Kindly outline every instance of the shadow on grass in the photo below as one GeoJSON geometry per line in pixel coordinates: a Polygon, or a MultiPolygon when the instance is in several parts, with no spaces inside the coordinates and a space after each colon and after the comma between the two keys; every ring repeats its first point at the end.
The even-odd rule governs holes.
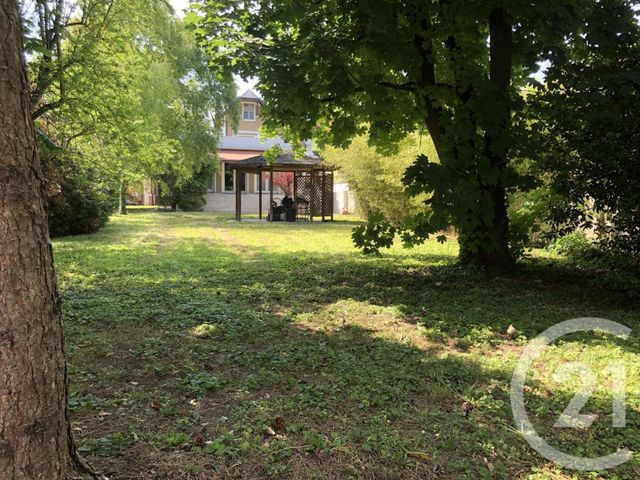
{"type": "MultiPolygon", "coordinates": [[[[638,317],[616,294],[601,295],[562,275],[555,277],[537,266],[512,276],[491,276],[455,266],[451,256],[423,254],[407,262],[394,257],[366,258],[356,254],[282,253],[251,247],[251,255],[196,237],[168,242],[152,236],[145,221],[130,227],[128,221],[86,244],[63,241],[60,258],[65,299],[64,308],[72,362],[72,385],[83,450],[113,477],[138,474],[138,478],[210,478],[214,473],[229,478],[490,478],[511,478],[533,468],[547,469],[547,462],[533,453],[512,426],[508,390],[514,359],[474,352],[470,347],[500,347],[508,324],[514,324],[523,335],[532,336],[561,320],[582,316],[603,316],[635,326],[638,317]],[[113,245],[113,239],[126,233],[129,244],[113,245]]],[[[639,448],[635,437],[622,434],[603,442],[578,435],[562,437],[565,447],[603,454],[622,444],[639,448]]],[[[536,415],[543,424],[567,406],[568,393],[549,398],[544,386],[530,383],[536,415]]],[[[610,398],[594,399],[594,409],[605,412],[610,398]]],[[[615,471],[619,478],[635,478],[630,466],[615,471]]],[[[637,413],[630,420],[638,426],[637,413]]]]}

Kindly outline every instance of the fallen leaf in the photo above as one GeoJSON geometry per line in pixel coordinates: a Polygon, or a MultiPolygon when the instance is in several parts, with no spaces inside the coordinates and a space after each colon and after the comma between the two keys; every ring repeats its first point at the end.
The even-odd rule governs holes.
{"type": "Polygon", "coordinates": [[[281,433],[286,431],[286,423],[283,417],[279,416],[273,420],[271,426],[275,432],[281,433]]]}
{"type": "Polygon", "coordinates": [[[429,455],[423,452],[415,451],[407,451],[407,456],[418,460],[426,462],[430,462],[431,458],[429,455]]]}
{"type": "Polygon", "coordinates": [[[195,435],[197,436],[193,437],[192,443],[197,446],[200,447],[204,447],[205,445],[205,440],[203,436],[201,435],[195,435]]]}

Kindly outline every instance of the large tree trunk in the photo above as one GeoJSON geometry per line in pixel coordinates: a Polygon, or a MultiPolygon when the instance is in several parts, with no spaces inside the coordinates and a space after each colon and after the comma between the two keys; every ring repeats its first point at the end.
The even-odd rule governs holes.
{"type": "Polygon", "coordinates": [[[42,176],[37,154],[34,128],[31,118],[27,79],[23,62],[18,8],[16,0],[0,0],[0,478],[10,480],[54,480],[75,477],[88,471],[77,458],[70,433],[67,405],[67,387],[60,306],[42,194],[42,176]]]}
{"type": "Polygon", "coordinates": [[[497,183],[480,186],[490,199],[493,212],[492,221],[482,223],[475,232],[460,232],[459,238],[460,248],[460,261],[463,263],[502,268],[511,266],[514,260],[509,247],[509,225],[507,195],[503,180],[508,161],[508,149],[500,142],[496,142],[496,138],[509,131],[511,119],[509,93],[512,65],[512,26],[508,12],[502,7],[493,8],[488,20],[490,36],[490,78],[496,87],[497,97],[492,107],[500,118],[497,129],[485,133],[484,142],[484,155],[489,159],[491,167],[498,170],[497,183]]]}
{"type": "MultiPolygon", "coordinates": [[[[492,102],[491,107],[501,117],[498,127],[491,131],[486,132],[484,139],[484,155],[488,158],[491,167],[499,171],[497,184],[483,184],[479,176],[480,188],[490,200],[493,214],[492,219],[483,221],[470,231],[458,231],[460,251],[459,257],[460,263],[502,268],[513,266],[513,258],[509,246],[509,229],[507,195],[503,180],[508,161],[508,152],[506,148],[495,148],[505,142],[494,141],[510,129],[511,114],[509,95],[512,65],[512,28],[510,16],[504,8],[496,7],[491,12],[488,19],[489,29],[490,56],[489,75],[496,88],[495,95],[488,95],[487,103],[492,102]]],[[[421,93],[419,97],[423,99],[425,110],[425,123],[441,161],[450,155],[456,155],[456,147],[449,151],[445,148],[445,134],[442,123],[442,110],[428,96],[421,93]]],[[[418,86],[423,90],[436,85],[435,70],[431,45],[426,36],[417,35],[413,41],[422,58],[422,62],[418,86]]],[[[468,88],[458,94],[462,104],[467,104],[473,95],[479,94],[468,88]]],[[[456,39],[452,35],[445,42],[451,54],[459,49],[456,39]]],[[[426,19],[421,26],[425,31],[431,26],[426,19]]],[[[441,7],[446,6],[447,2],[442,2],[441,7]]],[[[452,62],[457,61],[452,54],[452,62]]]]}

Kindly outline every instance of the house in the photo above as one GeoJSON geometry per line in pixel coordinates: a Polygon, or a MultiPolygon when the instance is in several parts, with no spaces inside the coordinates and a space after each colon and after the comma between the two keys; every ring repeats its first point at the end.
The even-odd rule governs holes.
{"type": "Polygon", "coordinates": [[[159,186],[151,180],[147,179],[143,179],[140,183],[129,185],[127,192],[127,196],[126,201],[128,205],[139,205],[152,206],[159,205],[161,194],[159,186]]]}
{"type": "MultiPolygon", "coordinates": [[[[258,190],[259,186],[258,173],[241,173],[238,181],[235,177],[232,164],[261,154],[270,147],[277,145],[286,151],[292,148],[279,137],[261,140],[259,130],[262,124],[261,115],[263,100],[253,90],[248,90],[238,97],[241,104],[241,116],[236,133],[229,123],[225,121],[222,126],[222,133],[218,153],[221,162],[219,171],[211,178],[205,200],[204,211],[215,212],[235,212],[235,196],[236,188],[240,188],[242,197],[242,208],[245,213],[257,213],[259,207],[258,190]]],[[[262,191],[268,195],[270,186],[268,172],[263,172],[262,191]]],[[[279,202],[284,195],[284,191],[276,185],[274,189],[274,200],[279,202]]],[[[264,214],[268,211],[269,207],[265,201],[263,205],[264,214]]]]}

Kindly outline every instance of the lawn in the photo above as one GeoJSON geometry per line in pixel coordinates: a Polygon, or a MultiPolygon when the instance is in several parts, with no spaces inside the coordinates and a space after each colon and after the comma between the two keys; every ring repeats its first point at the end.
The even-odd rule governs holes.
{"type": "Polygon", "coordinates": [[[623,446],[640,452],[640,354],[638,297],[633,280],[571,265],[539,254],[523,262],[513,275],[491,275],[455,265],[456,242],[430,243],[409,251],[396,246],[379,257],[364,257],[353,248],[350,237],[352,222],[289,224],[236,223],[221,215],[156,212],[140,212],[116,218],[99,234],[55,240],[54,250],[62,294],[69,365],[73,429],[82,454],[113,479],[436,479],[639,479],[640,457],[608,472],[581,474],[557,468],[528,447],[512,421],[508,390],[515,363],[528,340],[555,323],[575,317],[604,317],[635,328],[631,338],[623,342],[603,335],[576,335],[550,348],[538,362],[525,394],[532,421],[551,443],[570,453],[594,456],[610,453],[623,446]],[[627,363],[627,428],[611,427],[611,400],[606,377],[601,379],[584,411],[601,413],[590,430],[555,429],[551,426],[573,396],[572,385],[560,386],[551,379],[552,368],[569,361],[583,360],[593,367],[602,367],[615,358],[627,363]],[[518,331],[513,337],[505,334],[512,323],[518,331]]]}

